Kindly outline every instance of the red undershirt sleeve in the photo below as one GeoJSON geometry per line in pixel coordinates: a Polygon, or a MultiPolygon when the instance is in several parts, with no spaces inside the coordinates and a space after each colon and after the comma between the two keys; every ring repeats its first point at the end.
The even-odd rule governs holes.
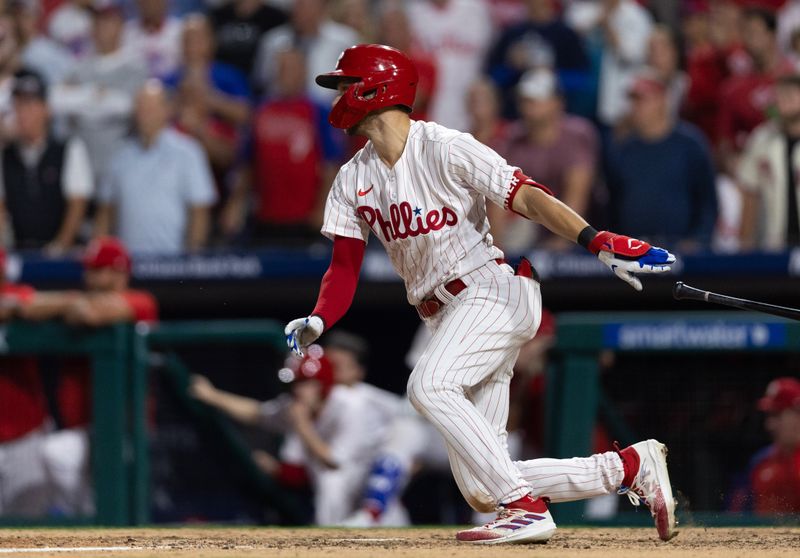
{"type": "Polygon", "coordinates": [[[333,252],[330,265],[323,277],[316,305],[312,313],[322,319],[326,330],[333,326],[348,310],[353,300],[365,251],[366,243],[360,239],[336,236],[334,240],[333,252]]]}

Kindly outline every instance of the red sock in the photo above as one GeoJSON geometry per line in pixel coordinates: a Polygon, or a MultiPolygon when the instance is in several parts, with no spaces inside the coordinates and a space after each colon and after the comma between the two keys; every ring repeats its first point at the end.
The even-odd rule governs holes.
{"type": "Polygon", "coordinates": [[[530,493],[521,498],[507,504],[501,505],[505,508],[521,509],[536,513],[543,513],[548,511],[547,504],[543,498],[534,498],[530,493]]]}
{"type": "Polygon", "coordinates": [[[632,485],[640,466],[640,457],[636,451],[631,447],[628,447],[620,451],[617,452],[623,464],[624,472],[624,477],[622,481],[622,486],[630,488],[632,485]]]}

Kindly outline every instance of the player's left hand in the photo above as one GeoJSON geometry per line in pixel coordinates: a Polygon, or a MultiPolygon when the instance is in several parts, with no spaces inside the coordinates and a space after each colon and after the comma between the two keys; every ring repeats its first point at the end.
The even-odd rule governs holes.
{"type": "Polygon", "coordinates": [[[313,315],[304,318],[300,318],[293,320],[286,325],[285,332],[288,346],[293,352],[299,356],[304,356],[302,349],[314,342],[322,333],[324,329],[324,323],[320,317],[313,315]]]}
{"type": "Polygon", "coordinates": [[[598,233],[589,246],[589,250],[597,255],[600,260],[606,265],[621,279],[629,284],[638,291],[642,291],[642,284],[640,280],[635,274],[646,273],[663,273],[671,270],[670,265],[676,261],[675,256],[664,249],[653,246],[644,241],[622,235],[618,235],[607,231],[603,231],[598,233]]]}

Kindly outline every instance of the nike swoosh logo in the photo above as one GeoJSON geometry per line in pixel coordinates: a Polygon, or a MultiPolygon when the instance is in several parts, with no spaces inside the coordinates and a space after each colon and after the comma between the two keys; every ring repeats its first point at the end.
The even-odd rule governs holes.
{"type": "Polygon", "coordinates": [[[374,185],[370,185],[370,187],[366,190],[362,190],[360,188],[357,192],[357,195],[360,196],[365,196],[373,189],[374,185]]]}

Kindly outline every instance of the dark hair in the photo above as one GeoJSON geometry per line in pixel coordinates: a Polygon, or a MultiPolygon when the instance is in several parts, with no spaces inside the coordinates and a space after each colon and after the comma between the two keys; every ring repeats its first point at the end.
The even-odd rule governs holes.
{"type": "Polygon", "coordinates": [[[321,342],[324,349],[333,348],[347,351],[353,354],[361,366],[366,366],[369,355],[368,345],[365,339],[357,335],[344,331],[337,330],[326,334],[321,342]]]}
{"type": "Polygon", "coordinates": [[[774,12],[763,8],[755,7],[750,7],[745,10],[743,14],[744,19],[760,19],[770,32],[774,34],[777,28],[777,20],[774,12]]]}

